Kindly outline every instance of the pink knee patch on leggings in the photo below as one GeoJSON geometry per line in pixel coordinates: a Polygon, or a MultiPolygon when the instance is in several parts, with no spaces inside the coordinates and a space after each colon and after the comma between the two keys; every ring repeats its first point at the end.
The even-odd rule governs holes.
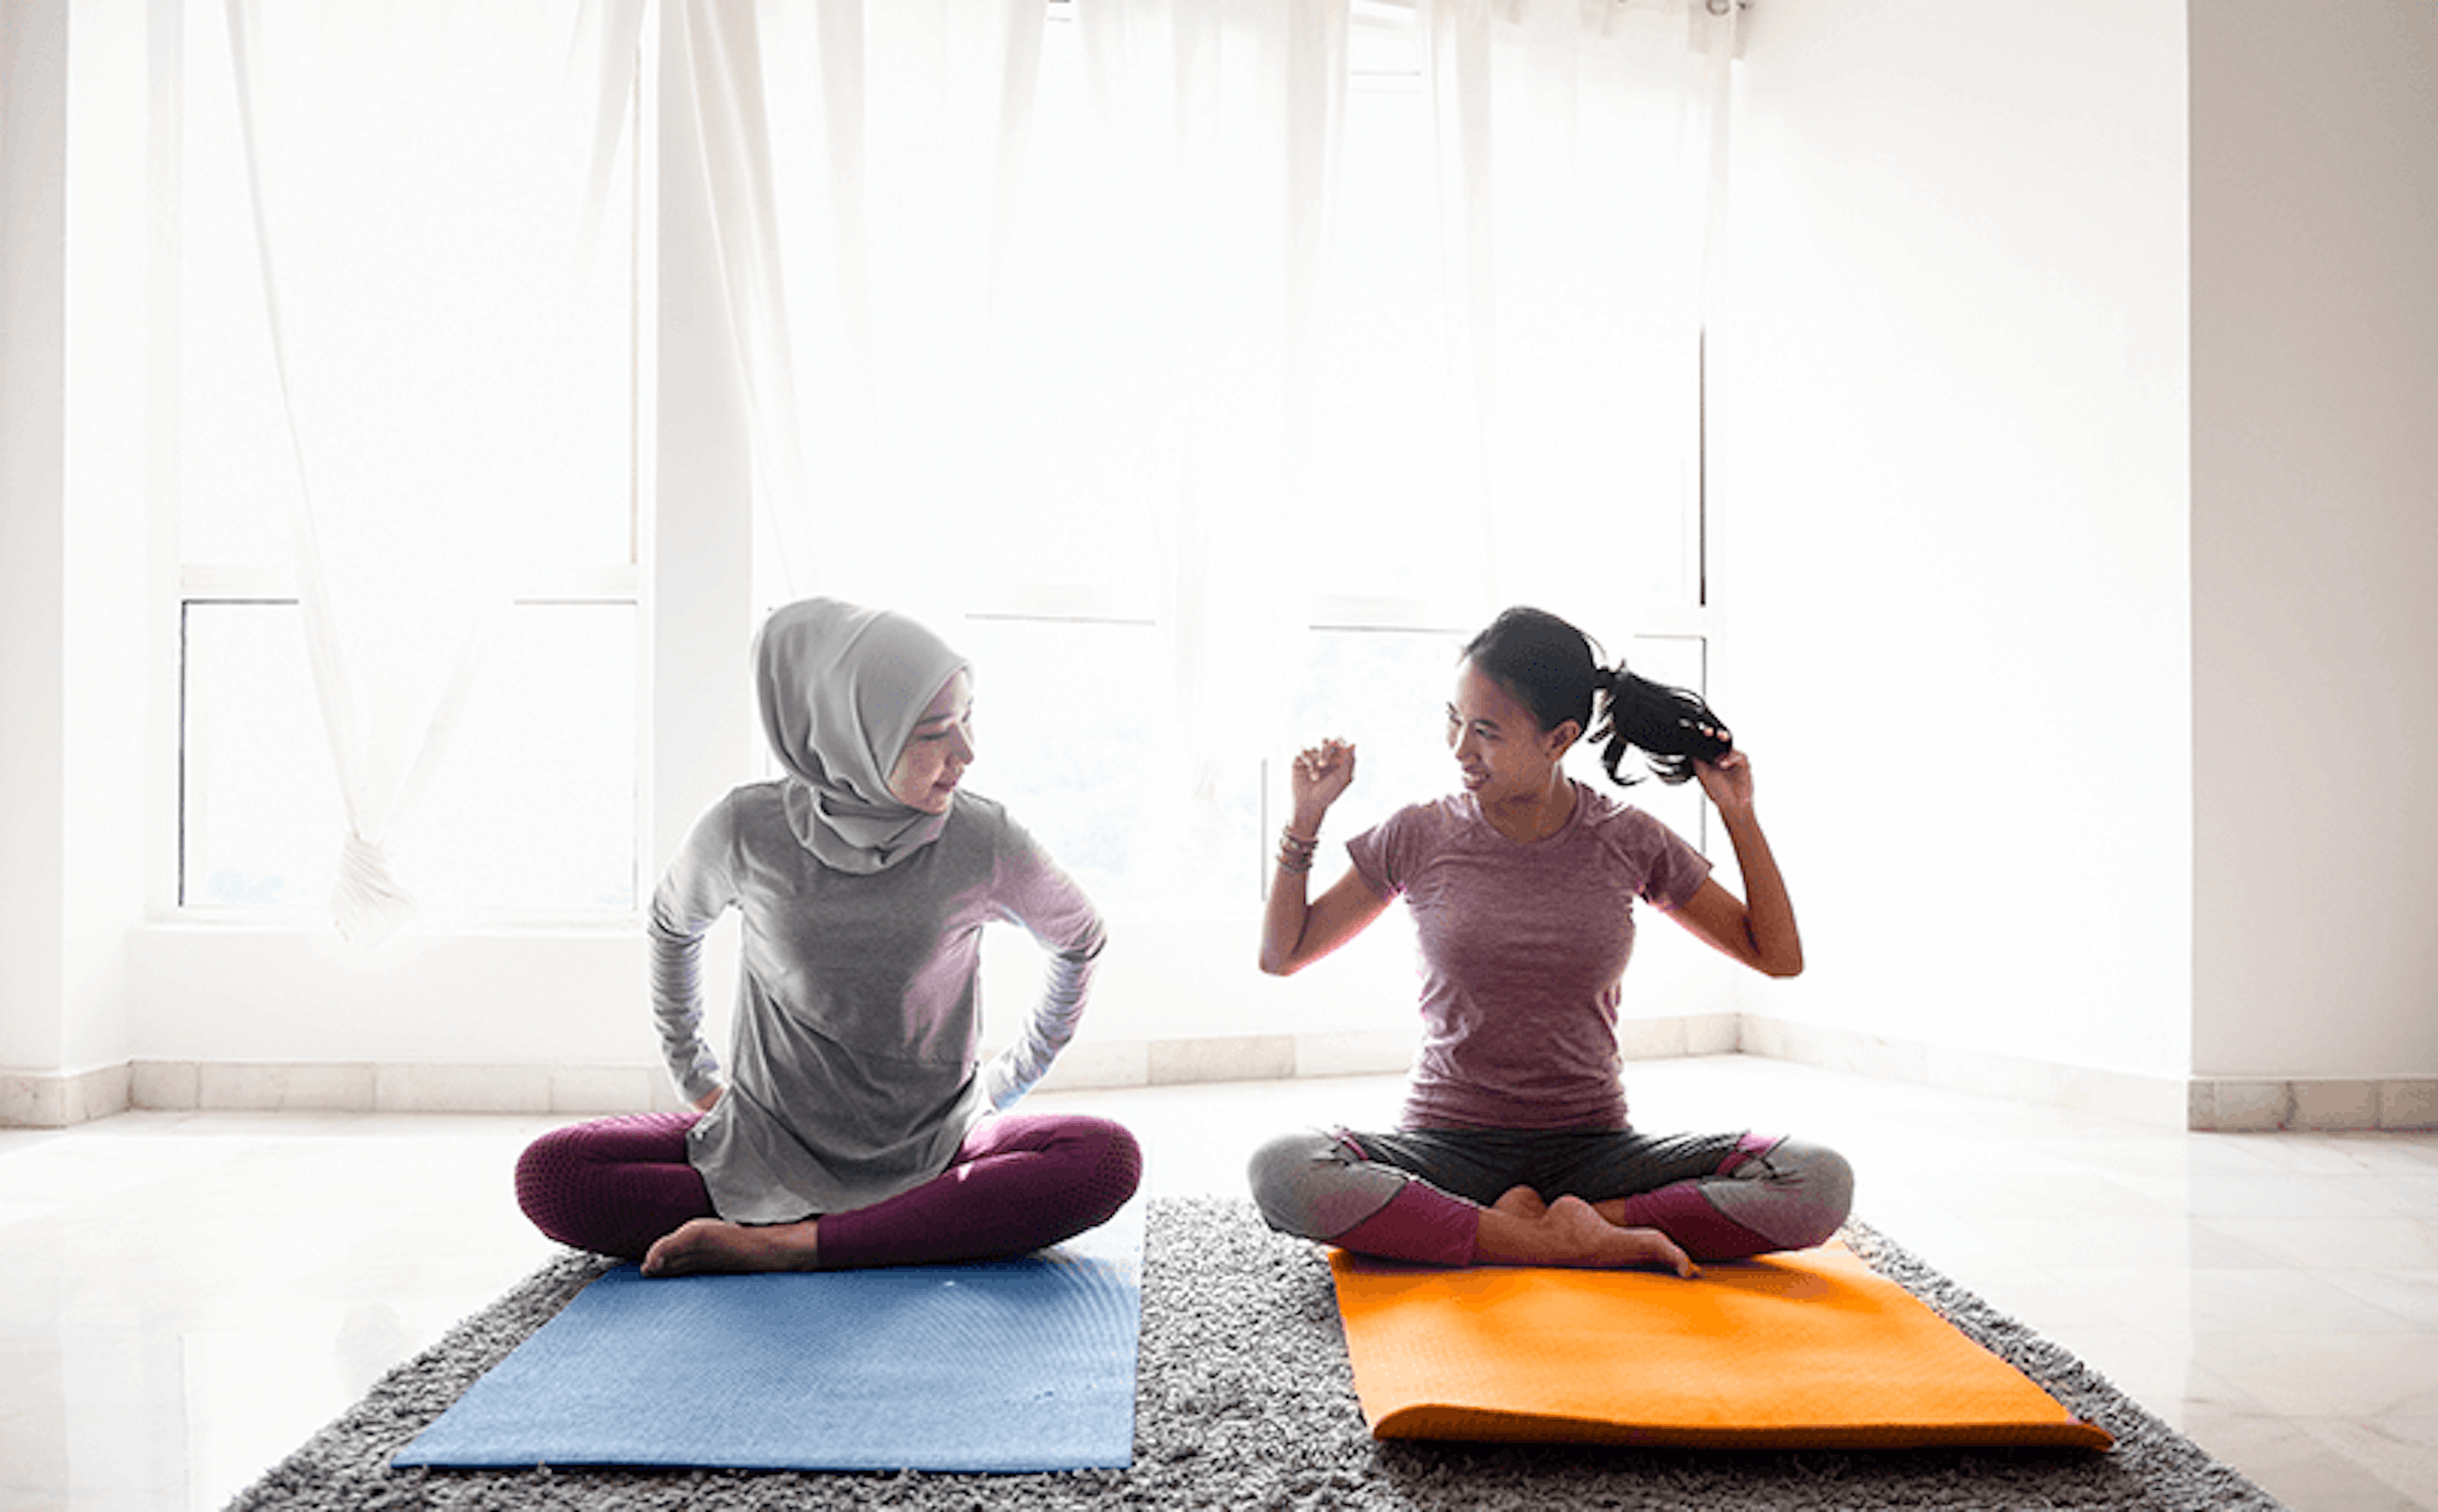
{"type": "Polygon", "coordinates": [[[1723,1160],[1718,1169],[1720,1175],[1731,1174],[1749,1159],[1766,1154],[1784,1142],[1786,1136],[1778,1134],[1764,1134],[1748,1132],[1740,1136],[1736,1148],[1723,1160]]]}
{"type": "Polygon", "coordinates": [[[1473,1263],[1481,1209],[1418,1180],[1408,1180],[1388,1204],[1352,1228],[1327,1240],[1348,1251],[1380,1257],[1448,1266],[1465,1266],[1473,1263]]]}
{"type": "Polygon", "coordinates": [[[1745,1134],[1720,1165],[1716,1179],[1682,1182],[1624,1200],[1620,1221],[1627,1225],[1660,1229],[1698,1260],[1735,1259],[1823,1243],[1845,1219],[1850,1203],[1851,1172],[1842,1158],[1818,1147],[1799,1145],[1783,1135],[1745,1134]]]}
{"type": "Polygon", "coordinates": [[[1741,1259],[1784,1247],[1726,1217],[1702,1192],[1698,1182],[1682,1182],[1626,1199],[1618,1221],[1621,1226],[1654,1228],[1666,1234],[1697,1261],[1741,1259]]]}

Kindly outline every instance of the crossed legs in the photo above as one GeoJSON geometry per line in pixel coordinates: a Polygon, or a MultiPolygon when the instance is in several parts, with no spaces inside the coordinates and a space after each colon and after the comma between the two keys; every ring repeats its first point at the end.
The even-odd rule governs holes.
{"type": "Polygon", "coordinates": [[[1256,1153],[1248,1169],[1255,1200],[1271,1227],[1365,1254],[1440,1265],[1504,1264],[1653,1267],[1690,1275],[1696,1260],[1729,1259],[1821,1243],[1843,1222],[1850,1204],[1851,1169],[1835,1152],[1799,1140],[1749,1134],[1652,1137],[1628,1132],[1425,1131],[1359,1135],[1342,1131],[1310,1131],[1275,1139],[1256,1153]]]}
{"type": "Polygon", "coordinates": [[[946,1263],[1008,1256],[1051,1245],[1107,1221],[1134,1193],[1140,1175],[1140,1152],[1130,1133],[1113,1121],[1082,1116],[1001,1116],[969,1133],[949,1169],[930,1182],[866,1207],[781,1224],[745,1225],[720,1220],[686,1154],[686,1134],[697,1114],[653,1114],[601,1119],[551,1132],[526,1149],[516,1170],[519,1204],[539,1229],[563,1243],[642,1262],[646,1275],[946,1263]]]}

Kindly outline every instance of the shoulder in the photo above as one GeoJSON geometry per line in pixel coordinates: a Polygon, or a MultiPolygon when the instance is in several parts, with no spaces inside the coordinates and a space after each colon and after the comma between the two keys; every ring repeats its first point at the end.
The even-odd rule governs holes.
{"type": "Polygon", "coordinates": [[[1693,845],[1648,811],[1614,796],[1587,790],[1586,829],[1598,845],[1600,863],[1619,885],[1632,888],[1663,907],[1676,907],[1692,895],[1709,873],[1709,863],[1693,845]]]}
{"type": "Polygon", "coordinates": [[[1040,844],[1002,802],[961,788],[956,794],[940,841],[951,853],[973,857],[1001,870],[1013,863],[1036,864],[1049,858],[1040,844]]]}
{"type": "Polygon", "coordinates": [[[1056,861],[999,801],[961,789],[956,794],[944,837],[951,856],[971,857],[990,877],[988,894],[1037,933],[1066,945],[1091,944],[1103,929],[1095,906],[1056,861]]]}
{"type": "Polygon", "coordinates": [[[749,833],[758,825],[774,822],[785,826],[784,808],[777,782],[762,782],[737,786],[706,808],[697,819],[683,846],[688,853],[726,854],[739,835],[749,833]]]}
{"type": "Polygon", "coordinates": [[[1583,829],[1612,853],[1631,858],[1646,858],[1684,842],[1666,824],[1649,812],[1616,795],[1578,783],[1583,829]]]}
{"type": "Polygon", "coordinates": [[[785,817],[785,782],[775,780],[744,784],[734,787],[705,814],[706,822],[716,818],[720,821],[731,824],[749,822],[753,818],[768,816],[785,817]]]}
{"type": "Polygon", "coordinates": [[[1377,827],[1380,831],[1418,837],[1443,837],[1461,831],[1473,822],[1477,813],[1469,795],[1450,794],[1430,800],[1407,804],[1392,812],[1377,827]]]}
{"type": "Polygon", "coordinates": [[[1646,811],[1617,794],[1577,781],[1578,800],[1584,828],[1607,839],[1645,834],[1665,827],[1646,811]]]}
{"type": "Polygon", "coordinates": [[[739,861],[762,828],[774,824],[784,829],[786,820],[772,783],[735,787],[701,812],[667,864],[655,889],[654,908],[668,905],[690,914],[706,916],[735,898],[739,878],[751,867],[739,861]]]}
{"type": "Polygon", "coordinates": [[[1462,836],[1474,807],[1468,795],[1456,795],[1403,806],[1346,842],[1350,858],[1374,892],[1386,897],[1402,892],[1421,872],[1462,836]]]}
{"type": "Polygon", "coordinates": [[[1468,798],[1460,794],[1401,806],[1349,841],[1350,846],[1372,850],[1393,850],[1408,853],[1435,849],[1464,830],[1473,808],[1468,798]]]}
{"type": "Polygon", "coordinates": [[[788,781],[777,780],[737,785],[703,815],[688,846],[707,851],[715,847],[754,855],[789,854],[802,848],[789,810],[788,781]]]}

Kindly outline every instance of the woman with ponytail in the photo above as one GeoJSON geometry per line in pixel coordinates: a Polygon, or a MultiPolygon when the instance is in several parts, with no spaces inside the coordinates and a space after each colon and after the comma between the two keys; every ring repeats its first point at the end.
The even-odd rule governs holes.
{"type": "Polygon", "coordinates": [[[1355,778],[1355,749],[1333,740],[1301,752],[1292,766],[1293,804],[1265,915],[1260,965],[1287,976],[1336,950],[1403,897],[1414,916],[1422,960],[1423,1040],[1397,1132],[1311,1131],[1273,1140],[1253,1156],[1249,1173],[1257,1204],[1273,1228],[1381,1257],[1442,1264],[1652,1266],[1691,1277],[1698,1262],[1823,1243],[1847,1215],[1852,1172],[1836,1152],[1792,1138],[1743,1132],[1659,1135],[1632,1129],[1622,1089],[1615,1024],[1638,897],[1736,961],[1774,977],[1800,973],[1803,953],[1788,892],[1756,815],[1751,763],[1700,696],[1602,664],[1587,636],[1556,616],[1520,607],[1504,612],[1464,648],[1448,711],[1448,739],[1463,791],[1402,809],[1348,843],[1351,868],[1316,899],[1306,886],[1325,813],[1355,778]],[[1749,896],[1740,899],[1712,877],[1702,854],[1649,815],[1566,776],[1562,758],[1588,735],[1615,782],[1636,782],[1624,764],[1636,751],[1664,782],[1698,781],[1721,817],[1749,896]]]}

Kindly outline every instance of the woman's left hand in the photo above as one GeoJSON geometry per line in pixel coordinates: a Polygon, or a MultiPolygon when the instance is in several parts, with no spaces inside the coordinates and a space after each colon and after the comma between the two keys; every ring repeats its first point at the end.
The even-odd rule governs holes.
{"type": "Polygon", "coordinates": [[[1696,776],[1706,795],[1722,812],[1748,811],[1754,804],[1755,785],[1749,758],[1740,750],[1728,750],[1716,763],[1696,761],[1696,776]]]}

